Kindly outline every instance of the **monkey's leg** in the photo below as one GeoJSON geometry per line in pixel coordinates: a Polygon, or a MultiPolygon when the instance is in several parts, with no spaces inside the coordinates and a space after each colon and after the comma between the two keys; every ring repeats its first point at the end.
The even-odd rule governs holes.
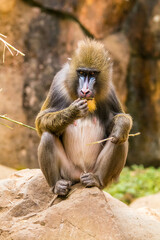
{"type": "Polygon", "coordinates": [[[96,186],[100,188],[103,188],[114,179],[117,179],[119,175],[125,164],[128,151],[128,141],[125,142],[121,144],[115,144],[110,141],[108,141],[104,146],[97,159],[96,163],[92,172],[84,173],[81,175],[80,179],[81,183],[87,187],[91,187],[96,186]]]}
{"type": "Polygon", "coordinates": [[[66,154],[60,140],[54,135],[47,132],[44,132],[41,138],[40,144],[38,150],[38,158],[40,166],[41,169],[50,187],[53,188],[54,193],[58,194],[59,195],[65,195],[67,194],[72,183],[71,181],[73,180],[78,181],[79,177],[80,177],[80,173],[67,158],[66,154]]]}
{"type": "Polygon", "coordinates": [[[128,141],[125,142],[120,144],[115,144],[110,141],[107,141],[99,155],[94,169],[94,174],[98,177],[100,184],[100,186],[104,187],[113,180],[116,180],[119,176],[125,164],[128,152],[128,141]]]}

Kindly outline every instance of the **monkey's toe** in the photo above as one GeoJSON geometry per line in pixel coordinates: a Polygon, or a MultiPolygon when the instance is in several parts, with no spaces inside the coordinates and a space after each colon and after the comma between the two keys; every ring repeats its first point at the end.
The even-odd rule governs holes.
{"type": "Polygon", "coordinates": [[[93,173],[83,173],[80,178],[81,183],[84,185],[86,186],[84,187],[92,187],[96,186],[99,187],[98,181],[96,177],[93,173]]]}
{"type": "Polygon", "coordinates": [[[72,181],[62,180],[64,179],[57,181],[55,186],[54,189],[54,193],[60,196],[66,196],[68,193],[70,189],[72,183],[70,182],[72,181]]]}

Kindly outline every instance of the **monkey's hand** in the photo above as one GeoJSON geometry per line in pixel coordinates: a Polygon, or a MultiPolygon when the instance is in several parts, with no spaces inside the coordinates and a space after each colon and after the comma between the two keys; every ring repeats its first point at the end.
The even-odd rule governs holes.
{"type": "Polygon", "coordinates": [[[87,100],[83,99],[85,100],[82,100],[79,98],[73,102],[70,106],[73,108],[74,108],[75,111],[73,112],[76,112],[75,118],[78,119],[86,116],[88,112],[88,109],[87,100]]]}
{"type": "Polygon", "coordinates": [[[94,174],[90,172],[91,173],[85,173],[81,174],[80,178],[80,182],[87,187],[92,187],[97,186],[95,187],[100,187],[100,184],[97,176],[94,174]]]}
{"type": "Polygon", "coordinates": [[[72,184],[71,181],[69,181],[61,179],[62,180],[57,181],[54,188],[53,192],[58,195],[62,196],[66,196],[68,193],[72,184]]]}
{"type": "Polygon", "coordinates": [[[125,114],[121,113],[123,114],[118,114],[114,117],[113,121],[114,119],[114,125],[112,130],[111,137],[113,137],[114,138],[110,141],[116,144],[124,143],[128,138],[129,133],[132,126],[132,119],[130,115],[129,114],[125,114]]]}

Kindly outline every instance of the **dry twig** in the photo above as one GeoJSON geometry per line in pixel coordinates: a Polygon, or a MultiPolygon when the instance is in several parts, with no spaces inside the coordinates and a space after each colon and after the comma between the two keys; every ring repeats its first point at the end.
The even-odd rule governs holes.
{"type": "MultiPolygon", "coordinates": [[[[25,56],[25,54],[20,51],[4,40],[3,38],[7,38],[8,37],[0,33],[0,41],[2,41],[4,45],[3,54],[3,64],[5,60],[5,52],[6,48],[8,49],[12,56],[14,56],[14,55],[11,49],[14,49],[12,50],[16,51],[16,57],[18,54],[22,54],[20,55],[25,56]]],[[[10,121],[15,123],[26,127],[31,129],[36,130],[36,129],[30,126],[24,124],[20,122],[13,120],[9,118],[4,115],[0,115],[0,118],[10,121]]],[[[0,124],[5,126],[11,129],[13,128],[5,124],[0,122],[0,124]]],[[[2,90],[2,88],[0,88],[0,93],[2,90]]]]}
{"type": "MultiPolygon", "coordinates": [[[[36,131],[36,128],[30,126],[22,123],[20,122],[7,117],[5,116],[7,115],[0,115],[0,118],[3,119],[4,119],[17,124],[31,129],[36,131]]],[[[4,124],[3,123],[3,125],[4,125],[4,124]]],[[[9,127],[9,126],[8,125],[8,127],[9,127]]]]}
{"type": "MultiPolygon", "coordinates": [[[[91,145],[100,143],[110,140],[114,139],[112,138],[114,137],[111,137],[98,141],[87,144],[87,145],[91,145]]],[[[140,132],[138,132],[134,134],[129,134],[129,138],[130,137],[132,136],[132,137],[140,135],[140,132]]]]}
{"type": "Polygon", "coordinates": [[[8,49],[12,56],[14,56],[14,55],[11,49],[14,49],[12,50],[16,51],[16,57],[18,54],[22,54],[20,55],[25,56],[25,54],[20,51],[4,40],[3,38],[8,38],[6,36],[0,33],[0,37],[1,35],[0,40],[1,41],[4,43],[3,56],[3,64],[5,60],[5,53],[6,47],[8,49]]]}

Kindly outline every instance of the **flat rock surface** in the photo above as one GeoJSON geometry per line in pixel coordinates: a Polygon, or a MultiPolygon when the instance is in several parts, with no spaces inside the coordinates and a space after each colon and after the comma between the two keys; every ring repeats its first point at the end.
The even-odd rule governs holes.
{"type": "Polygon", "coordinates": [[[52,240],[95,240],[160,240],[160,214],[158,211],[150,212],[150,214],[144,210],[136,210],[131,208],[95,187],[93,188],[85,188],[80,185],[75,185],[66,199],[56,198],[54,202],[52,201],[55,197],[50,190],[40,170],[36,169],[31,170],[27,169],[15,173],[9,178],[0,181],[0,240],[31,240],[35,239],[52,240]]]}

